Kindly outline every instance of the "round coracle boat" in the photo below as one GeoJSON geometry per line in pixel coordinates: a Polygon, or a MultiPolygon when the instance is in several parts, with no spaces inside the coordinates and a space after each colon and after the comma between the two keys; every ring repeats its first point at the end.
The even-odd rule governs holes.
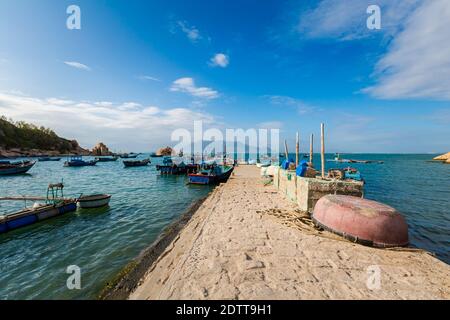
{"type": "Polygon", "coordinates": [[[404,218],[396,209],[381,203],[350,196],[332,195],[328,195],[320,199],[316,204],[313,215],[313,220],[316,225],[326,230],[342,236],[351,241],[365,245],[384,248],[393,247],[403,247],[409,245],[408,230],[408,226],[404,218]]]}

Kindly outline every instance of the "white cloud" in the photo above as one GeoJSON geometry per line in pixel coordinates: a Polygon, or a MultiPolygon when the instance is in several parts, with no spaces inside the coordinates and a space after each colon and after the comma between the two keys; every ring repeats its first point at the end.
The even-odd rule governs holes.
{"type": "Polygon", "coordinates": [[[121,110],[127,111],[128,110],[135,110],[141,107],[142,107],[142,105],[138,103],[132,102],[126,102],[122,104],[117,107],[121,110]]]}
{"type": "Polygon", "coordinates": [[[381,32],[387,34],[393,34],[397,32],[401,26],[401,22],[412,12],[421,1],[419,0],[394,1],[390,0],[379,0],[375,2],[370,0],[347,0],[343,1],[329,0],[323,0],[314,8],[306,11],[300,15],[297,31],[303,36],[307,38],[329,38],[341,40],[350,40],[357,39],[379,34],[379,32],[367,29],[366,22],[368,17],[367,10],[368,6],[375,4],[381,7],[382,17],[382,27],[381,32]]]}
{"type": "Polygon", "coordinates": [[[105,107],[109,107],[113,106],[113,103],[111,102],[105,101],[102,101],[98,102],[93,103],[97,106],[105,107]]]}
{"type": "Polygon", "coordinates": [[[186,93],[198,98],[211,99],[218,98],[219,94],[218,92],[210,88],[206,87],[196,87],[194,79],[185,77],[187,78],[181,78],[173,82],[173,83],[170,89],[173,92],[181,92],[186,93]]]}
{"type": "Polygon", "coordinates": [[[177,24],[181,30],[181,31],[185,33],[189,40],[193,41],[191,42],[196,42],[202,38],[200,34],[200,32],[196,27],[192,26],[190,26],[187,22],[183,21],[178,21],[177,24]]]}
{"type": "Polygon", "coordinates": [[[60,99],[56,98],[49,98],[45,100],[51,105],[62,106],[69,105],[74,103],[73,101],[69,100],[60,99]]]}
{"type": "Polygon", "coordinates": [[[219,53],[213,56],[210,61],[210,65],[214,67],[219,67],[226,68],[229,64],[229,57],[226,55],[222,53],[219,53]]]}
{"type": "Polygon", "coordinates": [[[170,144],[170,138],[173,130],[180,128],[192,129],[194,120],[202,120],[207,125],[216,125],[215,117],[204,112],[195,112],[186,108],[161,109],[154,106],[143,106],[137,103],[127,103],[117,104],[101,102],[73,101],[50,98],[44,99],[15,94],[0,92],[0,114],[17,120],[21,120],[52,128],[61,136],[70,139],[76,139],[83,147],[92,147],[101,140],[114,150],[119,151],[151,151],[161,146],[170,144]]]}
{"type": "Polygon", "coordinates": [[[378,62],[375,74],[378,80],[377,84],[363,91],[377,98],[390,99],[424,98],[433,99],[450,100],[450,29],[447,24],[450,19],[450,2],[446,0],[426,1],[408,18],[404,26],[404,30],[396,36],[386,55],[378,62]]]}
{"type": "Polygon", "coordinates": [[[79,62],[69,61],[65,61],[67,62],[63,62],[67,65],[74,68],[86,71],[91,71],[91,68],[88,66],[79,62]]]}
{"type": "Polygon", "coordinates": [[[281,106],[286,106],[290,107],[295,108],[298,113],[298,114],[302,115],[310,113],[317,111],[317,108],[306,103],[298,99],[293,98],[288,96],[281,96],[273,95],[271,96],[265,96],[270,99],[271,104],[281,106]]]}
{"type": "MultiPolygon", "coordinates": [[[[385,55],[376,64],[374,75],[376,81],[374,85],[361,91],[381,99],[423,99],[450,100],[450,34],[448,23],[450,16],[450,2],[446,0],[423,1],[419,0],[400,1],[380,0],[375,3],[381,7],[382,19],[382,25],[381,34],[392,40],[385,55]]],[[[364,38],[381,33],[368,30],[366,26],[367,15],[366,10],[369,4],[375,4],[371,0],[350,0],[346,1],[322,0],[316,7],[303,13],[300,18],[298,29],[302,36],[308,38],[327,38],[339,40],[351,40],[364,38]]]]}
{"type": "Polygon", "coordinates": [[[161,82],[161,80],[157,78],[150,76],[146,75],[143,75],[138,77],[140,80],[146,81],[144,80],[152,81],[161,82]]]}

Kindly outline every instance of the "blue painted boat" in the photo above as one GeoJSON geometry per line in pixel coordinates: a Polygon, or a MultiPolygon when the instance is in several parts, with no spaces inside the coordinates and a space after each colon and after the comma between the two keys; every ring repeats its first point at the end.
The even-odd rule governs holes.
{"type": "Polygon", "coordinates": [[[82,158],[82,156],[73,156],[69,159],[71,160],[66,161],[64,164],[65,167],[77,167],[94,166],[96,165],[98,161],[96,160],[84,161],[82,158]]]}
{"type": "Polygon", "coordinates": [[[75,211],[77,209],[76,200],[71,199],[67,199],[53,204],[46,204],[31,208],[28,208],[13,214],[8,215],[0,216],[0,234],[3,233],[31,225],[38,222],[42,221],[71,212],[75,211]]]}
{"type": "Polygon", "coordinates": [[[227,181],[231,175],[235,167],[227,166],[215,166],[212,168],[207,170],[203,170],[198,173],[194,174],[189,174],[188,176],[189,180],[189,184],[205,185],[222,183],[227,181]]]}
{"type": "Polygon", "coordinates": [[[2,161],[0,164],[0,175],[10,175],[23,174],[27,172],[34,166],[36,162],[34,161],[27,161],[15,162],[15,163],[8,161],[2,161]]]}
{"type": "Polygon", "coordinates": [[[344,172],[344,178],[346,179],[360,181],[364,181],[364,180],[361,174],[357,169],[351,168],[350,167],[343,170],[344,172]]]}

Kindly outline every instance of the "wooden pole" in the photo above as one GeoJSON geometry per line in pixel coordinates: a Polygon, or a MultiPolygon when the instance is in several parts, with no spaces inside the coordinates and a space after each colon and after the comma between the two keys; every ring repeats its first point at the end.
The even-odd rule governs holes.
{"type": "Polygon", "coordinates": [[[44,201],[48,199],[44,197],[25,196],[12,196],[10,197],[2,197],[1,196],[0,201],[44,201]]]}
{"type": "Polygon", "coordinates": [[[300,143],[300,139],[299,132],[297,132],[296,137],[296,167],[300,166],[299,165],[299,159],[300,143]]]}
{"type": "Polygon", "coordinates": [[[322,122],[321,127],[321,163],[322,179],[325,179],[325,126],[322,122]]]}
{"type": "Polygon", "coordinates": [[[226,152],[227,148],[226,150],[226,142],[222,142],[224,143],[223,147],[224,145],[223,156],[223,163],[225,167],[226,165],[227,154],[226,152]]]}
{"type": "Polygon", "coordinates": [[[288,149],[287,140],[285,140],[285,151],[286,161],[289,161],[289,154],[288,149]]]}
{"type": "Polygon", "coordinates": [[[314,155],[313,157],[314,149],[314,134],[311,134],[310,141],[310,164],[312,168],[313,166],[313,159],[314,155]]]}

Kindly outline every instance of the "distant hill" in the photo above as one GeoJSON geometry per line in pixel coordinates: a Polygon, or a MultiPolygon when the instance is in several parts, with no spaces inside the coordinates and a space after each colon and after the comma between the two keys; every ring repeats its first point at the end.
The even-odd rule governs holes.
{"type": "Polygon", "coordinates": [[[78,142],[74,140],[69,140],[59,137],[50,129],[38,126],[21,121],[19,122],[15,122],[3,116],[0,119],[0,153],[4,155],[10,155],[14,156],[25,155],[54,154],[83,153],[88,152],[79,146],[78,142]]]}

